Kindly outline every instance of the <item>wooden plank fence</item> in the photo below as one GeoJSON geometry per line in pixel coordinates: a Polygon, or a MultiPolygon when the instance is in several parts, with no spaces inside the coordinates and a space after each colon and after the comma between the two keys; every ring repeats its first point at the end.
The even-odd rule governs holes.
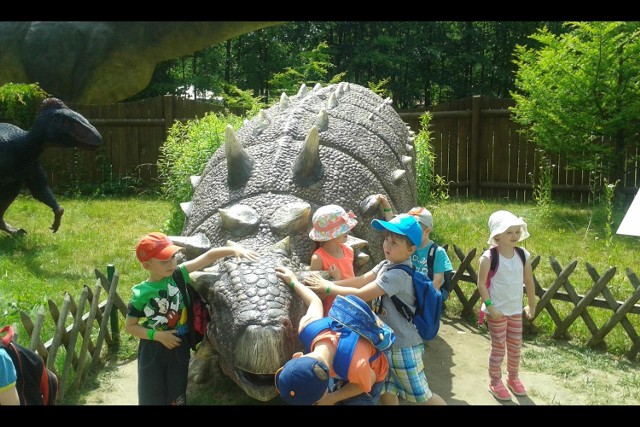
{"type": "MultiPolygon", "coordinates": [[[[570,339],[569,328],[581,318],[591,335],[586,346],[595,347],[605,344],[605,338],[618,324],[630,339],[630,344],[627,354],[628,359],[635,360],[640,350],[640,336],[628,316],[633,315],[640,315],[640,307],[637,303],[640,299],[640,281],[631,268],[626,268],[626,275],[633,288],[626,300],[617,301],[608,287],[616,274],[616,267],[610,267],[601,276],[590,263],[585,263],[587,271],[593,283],[589,290],[583,295],[578,294],[569,279],[579,262],[575,260],[563,268],[553,256],[548,259],[556,277],[546,289],[541,285],[535,275],[535,271],[541,261],[539,255],[532,258],[531,262],[534,273],[535,292],[539,299],[536,308],[535,316],[532,320],[524,319],[523,326],[525,330],[535,333],[537,329],[534,323],[543,311],[547,312],[554,325],[553,339],[570,339]],[[587,308],[609,310],[612,314],[605,323],[598,327],[587,308]],[[564,318],[553,305],[553,300],[572,303],[573,307],[564,318]]],[[[452,280],[452,290],[451,295],[455,294],[462,305],[461,317],[465,318],[477,315],[480,305],[480,297],[477,287],[477,274],[471,263],[476,262],[476,247],[466,254],[454,244],[454,252],[460,263],[452,280]],[[472,284],[471,291],[469,286],[462,286],[461,282],[472,284]]],[[[640,326],[640,316],[633,319],[640,326]]],[[[446,251],[449,245],[444,245],[446,251]]]]}
{"type": "MultiPolygon", "coordinates": [[[[474,96],[441,104],[432,109],[431,131],[435,160],[435,173],[448,182],[450,195],[456,197],[500,198],[525,201],[532,199],[533,175],[539,173],[540,159],[536,145],[521,133],[522,128],[511,120],[509,108],[515,104],[513,100],[474,96]]],[[[168,131],[175,121],[185,122],[191,119],[202,118],[208,112],[222,113],[225,108],[213,104],[167,95],[134,102],[105,105],[69,105],[88,119],[102,133],[105,150],[96,152],[51,148],[44,152],[43,161],[48,181],[52,187],[69,184],[75,180],[85,183],[101,183],[108,179],[118,180],[127,177],[149,183],[157,179],[157,164],[160,148],[166,139],[168,131]]],[[[586,201],[590,191],[589,175],[581,170],[566,170],[567,160],[554,155],[551,159],[553,166],[552,186],[555,193],[580,202],[586,201]]],[[[640,162],[629,163],[620,187],[632,198],[640,185],[640,162]]],[[[420,129],[419,117],[426,111],[406,110],[397,112],[416,134],[420,129]]],[[[625,160],[640,158],[640,149],[628,151],[625,160]]],[[[598,177],[596,186],[602,186],[604,177],[598,177]]],[[[235,114],[244,115],[244,110],[233,110],[235,114]]]]}
{"type": "MultiPolygon", "coordinates": [[[[439,104],[431,110],[432,117],[430,129],[435,160],[434,173],[443,177],[449,184],[449,195],[456,197],[498,198],[525,201],[532,200],[534,177],[539,174],[540,154],[536,144],[527,138],[523,128],[512,120],[509,108],[515,105],[514,100],[474,96],[439,104]]],[[[554,155],[550,159],[552,166],[552,191],[557,195],[579,202],[587,202],[591,188],[590,179],[595,180],[595,188],[602,188],[605,176],[591,177],[585,171],[567,169],[566,157],[554,155]]],[[[619,186],[631,199],[640,185],[640,165],[638,161],[639,148],[630,148],[625,155],[626,170],[619,186]]],[[[420,129],[419,118],[424,114],[424,110],[398,111],[404,121],[417,133],[420,129]]]]}
{"type": "Polygon", "coordinates": [[[40,307],[34,322],[24,310],[20,312],[21,321],[29,337],[29,348],[37,352],[44,359],[46,366],[58,376],[59,385],[58,402],[62,401],[68,388],[80,389],[87,379],[90,368],[94,370],[101,367],[101,353],[104,342],[109,346],[117,346],[119,342],[118,331],[109,328],[111,314],[119,312],[126,317],[126,305],[117,293],[118,277],[117,271],[109,280],[100,270],[95,270],[97,281],[92,291],[86,284],[82,290],[77,304],[70,294],[66,293],[60,308],[52,299],[47,300],[51,319],[56,326],[54,336],[45,343],[42,337],[42,329],[45,322],[45,307],[40,307]],[[61,369],[56,368],[60,362],[57,357],[60,350],[64,350],[65,354],[61,369]],[[99,302],[103,288],[107,293],[106,300],[99,302]],[[94,329],[97,325],[98,332],[94,342],[94,329]],[[67,326],[67,323],[70,318],[74,320],[67,326]],[[87,364],[89,357],[91,361],[89,367],[87,364]]]}

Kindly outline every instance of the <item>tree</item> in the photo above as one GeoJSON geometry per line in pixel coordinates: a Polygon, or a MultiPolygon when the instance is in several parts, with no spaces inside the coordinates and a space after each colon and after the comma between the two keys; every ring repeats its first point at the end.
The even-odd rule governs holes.
{"type": "Polygon", "coordinates": [[[544,28],[539,30],[530,37],[541,45],[535,48],[516,47],[516,58],[517,70],[515,83],[517,90],[511,93],[517,104],[512,110],[516,121],[528,128],[532,138],[546,153],[565,155],[569,166],[610,177],[612,183],[623,177],[625,154],[630,146],[638,147],[637,130],[637,120],[640,114],[640,22],[576,22],[566,24],[571,30],[557,37],[544,28]]]}

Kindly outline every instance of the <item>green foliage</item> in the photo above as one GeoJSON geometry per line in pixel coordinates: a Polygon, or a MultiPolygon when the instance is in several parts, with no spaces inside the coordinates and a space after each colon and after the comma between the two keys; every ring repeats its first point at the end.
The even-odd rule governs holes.
{"type": "Polygon", "coordinates": [[[613,236],[612,223],[613,225],[613,200],[616,186],[619,184],[619,180],[616,180],[612,185],[605,179],[603,190],[604,195],[603,196],[604,207],[606,214],[605,226],[606,236],[606,240],[607,246],[610,246],[612,242],[613,236]]]}
{"type": "Polygon", "coordinates": [[[228,108],[241,108],[252,111],[258,111],[265,106],[260,97],[254,97],[251,90],[242,90],[234,85],[230,84],[225,86],[225,90],[222,95],[228,108]]]}
{"type": "Polygon", "coordinates": [[[191,200],[193,191],[190,176],[200,176],[210,158],[225,141],[225,130],[228,123],[236,130],[241,126],[243,121],[242,117],[230,114],[226,116],[220,114],[208,113],[202,119],[189,121],[185,123],[177,122],[171,127],[166,141],[160,149],[160,154],[158,162],[158,176],[161,182],[161,189],[163,196],[174,203],[174,214],[165,225],[169,228],[181,230],[184,218],[178,204],[191,200]]]}
{"type": "Polygon", "coordinates": [[[533,198],[538,208],[538,215],[542,217],[547,217],[551,215],[553,202],[552,195],[552,172],[555,167],[551,162],[543,150],[538,150],[539,154],[540,162],[538,169],[538,173],[534,175],[532,180],[534,184],[533,194],[533,198]]]}
{"type": "MultiPolygon", "coordinates": [[[[302,84],[313,86],[318,83],[322,84],[326,82],[327,75],[331,69],[335,67],[331,62],[332,58],[327,52],[328,46],[326,42],[322,42],[312,50],[300,52],[292,62],[299,65],[287,67],[281,72],[275,73],[269,81],[269,84],[272,92],[279,93],[284,92],[290,95],[295,95],[302,84]]],[[[343,73],[339,76],[335,76],[330,79],[333,83],[338,78],[342,77],[346,73],[343,73]]]]}
{"type": "Polygon", "coordinates": [[[0,86],[0,122],[13,124],[25,130],[30,129],[34,122],[41,104],[43,100],[50,96],[36,84],[20,84],[8,83],[0,86]]]}
{"type": "Polygon", "coordinates": [[[381,80],[377,82],[367,82],[367,85],[370,90],[378,95],[383,98],[386,98],[390,96],[390,93],[387,87],[390,80],[390,76],[386,78],[381,80]]]}
{"type": "Polygon", "coordinates": [[[416,153],[416,169],[417,197],[418,205],[425,206],[441,202],[449,198],[448,191],[448,186],[443,177],[434,173],[434,165],[435,159],[431,142],[431,132],[429,128],[432,116],[430,112],[425,112],[420,118],[420,131],[416,136],[414,142],[416,153]]]}
{"type": "Polygon", "coordinates": [[[640,22],[579,22],[567,24],[570,31],[559,36],[553,35],[545,27],[531,36],[540,46],[535,48],[517,46],[515,62],[518,66],[515,83],[518,90],[511,93],[517,104],[513,109],[514,120],[530,129],[533,140],[548,153],[566,155],[569,167],[618,176],[624,170],[623,159],[628,146],[638,146],[638,140],[634,137],[637,119],[640,112],[640,22]]]}

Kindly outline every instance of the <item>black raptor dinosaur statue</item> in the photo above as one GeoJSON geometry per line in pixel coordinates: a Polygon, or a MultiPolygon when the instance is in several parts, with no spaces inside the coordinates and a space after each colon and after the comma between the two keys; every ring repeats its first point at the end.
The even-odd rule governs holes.
{"type": "Polygon", "coordinates": [[[35,122],[30,131],[25,131],[16,126],[6,123],[0,123],[0,229],[13,235],[27,232],[23,229],[16,229],[4,221],[4,214],[25,185],[35,198],[48,206],[54,211],[54,220],[51,228],[55,233],[59,228],[64,210],[58,203],[47,183],[45,173],[39,159],[45,148],[50,147],[97,149],[102,143],[102,135],[82,115],[70,109],[58,98],[47,98],[43,102],[35,122]]]}

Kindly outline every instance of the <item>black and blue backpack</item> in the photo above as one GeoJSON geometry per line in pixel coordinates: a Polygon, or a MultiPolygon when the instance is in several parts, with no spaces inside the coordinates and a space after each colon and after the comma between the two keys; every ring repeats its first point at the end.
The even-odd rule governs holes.
{"type": "Polygon", "coordinates": [[[395,295],[391,296],[391,299],[400,314],[415,325],[422,340],[431,340],[436,336],[439,330],[442,310],[442,293],[434,287],[431,279],[421,271],[417,271],[415,267],[404,264],[399,264],[389,268],[389,270],[396,269],[401,269],[412,277],[413,285],[417,302],[415,312],[412,311],[410,307],[395,295]]]}
{"type": "Polygon", "coordinates": [[[323,330],[329,329],[341,333],[334,358],[333,369],[340,378],[346,380],[352,357],[358,338],[362,337],[371,342],[378,351],[368,361],[373,362],[382,352],[393,344],[395,340],[395,334],[391,328],[379,318],[363,300],[354,295],[342,296],[338,295],[329,310],[328,316],[311,322],[302,330],[299,337],[305,347],[306,352],[310,352],[313,339],[323,330]]]}
{"type": "Polygon", "coordinates": [[[38,353],[23,346],[13,340],[14,334],[14,329],[10,324],[0,329],[0,334],[5,334],[0,340],[0,347],[5,349],[11,358],[15,366],[17,375],[16,388],[19,397],[20,405],[55,405],[58,393],[58,380],[56,375],[46,367],[44,360],[38,353]]]}

